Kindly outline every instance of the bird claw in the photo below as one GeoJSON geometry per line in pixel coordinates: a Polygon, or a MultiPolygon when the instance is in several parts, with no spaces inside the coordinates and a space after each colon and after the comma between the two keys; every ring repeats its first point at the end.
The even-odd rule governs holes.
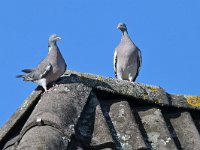
{"type": "Polygon", "coordinates": [[[68,73],[65,74],[66,77],[69,77],[73,74],[70,73],[66,74],[68,73]]]}
{"type": "Polygon", "coordinates": [[[58,87],[60,85],[55,83],[54,83],[53,82],[52,87],[58,87]]]}
{"type": "Polygon", "coordinates": [[[44,93],[47,93],[51,90],[49,89],[50,90],[45,90],[44,93]]]}

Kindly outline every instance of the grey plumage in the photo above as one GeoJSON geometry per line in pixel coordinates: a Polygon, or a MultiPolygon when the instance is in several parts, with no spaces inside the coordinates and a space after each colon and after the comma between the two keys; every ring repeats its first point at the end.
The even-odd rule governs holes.
{"type": "Polygon", "coordinates": [[[25,69],[21,71],[27,74],[20,75],[16,76],[19,78],[23,78],[25,82],[26,81],[30,81],[34,82],[43,87],[46,92],[47,90],[47,85],[52,82],[57,80],[60,76],[64,74],[65,71],[67,66],[63,57],[62,54],[61,54],[56,42],[61,39],[61,38],[56,35],[57,34],[53,34],[49,37],[48,41],[48,45],[49,51],[47,57],[42,60],[35,69],[25,69]]]}
{"type": "Polygon", "coordinates": [[[119,44],[116,48],[114,54],[114,69],[116,78],[123,80],[128,80],[134,82],[136,79],[140,70],[142,60],[141,56],[141,52],[139,48],[135,45],[129,36],[128,33],[126,25],[123,23],[119,23],[117,27],[119,29],[122,31],[122,36],[121,40],[119,44]]]}

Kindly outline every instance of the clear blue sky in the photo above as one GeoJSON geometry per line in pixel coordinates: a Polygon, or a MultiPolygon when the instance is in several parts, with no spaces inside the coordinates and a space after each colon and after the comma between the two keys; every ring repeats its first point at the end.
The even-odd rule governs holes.
{"type": "Polygon", "coordinates": [[[200,0],[169,0],[165,1],[157,0],[126,0],[122,1],[114,0],[103,0],[99,1],[91,0],[59,0],[55,1],[51,0],[23,0],[13,1],[7,0],[1,2],[0,9],[0,41],[1,45],[0,50],[0,65],[1,71],[0,75],[1,83],[0,126],[2,126],[37,86],[32,83],[27,83],[14,77],[23,69],[35,67],[46,55],[48,51],[47,44],[47,40],[50,34],[56,33],[63,39],[57,43],[68,65],[68,69],[83,72],[101,75],[107,77],[114,77],[112,62],[114,49],[120,40],[122,34],[116,29],[118,22],[126,22],[129,33],[135,43],[142,50],[143,62],[142,67],[137,82],[148,84],[162,86],[168,93],[195,95],[200,95],[200,90],[199,86],[200,82],[199,76],[200,72],[199,64],[200,48],[200,0]]]}

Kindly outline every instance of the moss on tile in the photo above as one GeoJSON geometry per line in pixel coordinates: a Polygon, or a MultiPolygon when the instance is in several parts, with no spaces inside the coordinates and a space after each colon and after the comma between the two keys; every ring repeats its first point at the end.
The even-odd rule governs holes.
{"type": "Polygon", "coordinates": [[[160,100],[155,100],[154,103],[156,104],[160,104],[161,103],[160,100]]]}
{"type": "Polygon", "coordinates": [[[97,80],[102,81],[103,81],[103,77],[99,76],[98,75],[97,80]]]}
{"type": "Polygon", "coordinates": [[[193,106],[200,106],[200,96],[187,96],[186,98],[188,103],[193,106]]]}
{"type": "Polygon", "coordinates": [[[151,92],[155,92],[154,93],[159,91],[159,88],[155,87],[148,87],[148,88],[151,92]]]}

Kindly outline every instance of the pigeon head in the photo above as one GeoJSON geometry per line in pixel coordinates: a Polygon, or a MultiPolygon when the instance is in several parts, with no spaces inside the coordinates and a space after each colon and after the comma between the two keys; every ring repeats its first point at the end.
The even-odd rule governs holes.
{"type": "Polygon", "coordinates": [[[123,32],[123,31],[127,31],[127,28],[125,23],[119,23],[117,27],[119,29],[123,32]]]}
{"type": "Polygon", "coordinates": [[[55,34],[52,34],[49,38],[49,42],[55,42],[61,39],[60,37],[55,34]]]}
{"type": "Polygon", "coordinates": [[[56,45],[56,41],[60,40],[61,38],[55,34],[53,34],[49,37],[48,42],[48,46],[51,46],[56,45]]]}

